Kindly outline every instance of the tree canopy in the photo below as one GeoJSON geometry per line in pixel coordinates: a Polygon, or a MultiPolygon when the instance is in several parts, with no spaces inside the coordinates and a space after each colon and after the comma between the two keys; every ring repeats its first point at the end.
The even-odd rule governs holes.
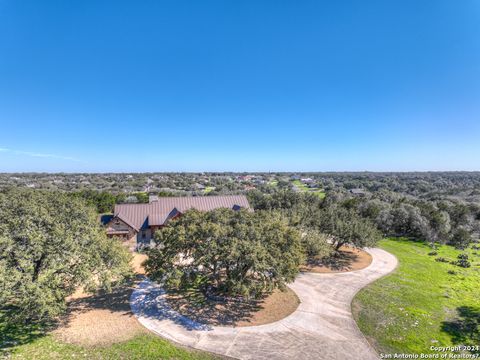
{"type": "Polygon", "coordinates": [[[158,280],[164,281],[167,286],[174,287],[189,286],[197,284],[203,289],[231,296],[257,297],[276,288],[283,288],[285,284],[294,280],[303,257],[299,231],[289,226],[286,220],[278,213],[257,211],[252,213],[245,210],[235,211],[227,209],[218,209],[210,212],[201,212],[194,210],[187,211],[183,216],[172,221],[165,227],[156,233],[156,247],[149,252],[149,258],[146,263],[146,269],[150,276],[158,280]]]}
{"type": "Polygon", "coordinates": [[[43,319],[58,315],[66,308],[65,298],[73,293],[80,286],[90,289],[98,287],[108,288],[128,275],[130,270],[130,253],[117,241],[106,237],[104,230],[100,227],[97,214],[93,208],[86,205],[83,200],[55,192],[20,189],[12,189],[0,193],[0,302],[5,306],[16,309],[25,318],[43,319]]]}
{"type": "Polygon", "coordinates": [[[337,206],[330,206],[313,213],[308,219],[307,223],[309,227],[327,235],[336,251],[343,245],[348,245],[360,248],[374,246],[381,237],[380,233],[372,222],[367,219],[361,217],[353,210],[337,206]]]}

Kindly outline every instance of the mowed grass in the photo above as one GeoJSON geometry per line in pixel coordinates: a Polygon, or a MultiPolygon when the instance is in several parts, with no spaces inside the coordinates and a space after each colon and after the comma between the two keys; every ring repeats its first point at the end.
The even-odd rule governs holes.
{"type": "MultiPolygon", "coordinates": [[[[12,313],[5,309],[0,311],[0,359],[18,359],[47,360],[56,359],[60,360],[69,359],[120,359],[124,360],[135,359],[164,359],[187,360],[210,360],[219,358],[208,353],[192,350],[178,346],[147,331],[143,331],[128,340],[122,341],[115,341],[106,345],[91,346],[85,345],[75,345],[62,341],[51,331],[55,329],[54,324],[14,323],[9,321],[12,313]]],[[[92,332],[91,336],[99,336],[92,332]]],[[[124,325],[129,327],[129,322],[124,325]]]]}
{"type": "Polygon", "coordinates": [[[215,191],[215,187],[211,186],[206,186],[208,187],[205,187],[204,191],[203,189],[204,194],[207,194],[213,191],[214,189],[215,191]]]}
{"type": "Polygon", "coordinates": [[[294,186],[303,192],[308,192],[313,194],[321,198],[322,200],[325,196],[325,193],[323,189],[314,188],[310,188],[299,180],[293,180],[292,182],[294,186]]]}
{"type": "Polygon", "coordinates": [[[272,180],[270,181],[269,182],[268,180],[267,185],[275,187],[278,186],[278,181],[276,180],[272,180]]]}
{"type": "MultiPolygon", "coordinates": [[[[125,342],[113,344],[108,346],[100,347],[89,347],[67,344],[59,341],[51,335],[44,336],[33,341],[16,347],[11,350],[9,359],[27,359],[46,360],[57,359],[61,360],[66,359],[152,359],[200,360],[216,359],[209,354],[185,349],[174,345],[152,334],[143,334],[125,342]]],[[[3,354],[0,351],[0,357],[4,354],[7,358],[7,351],[3,354]]]]}
{"type": "Polygon", "coordinates": [[[432,249],[423,243],[402,239],[387,239],[380,242],[379,246],[395,255],[399,261],[399,267],[390,275],[381,279],[360,291],[353,301],[352,308],[359,327],[369,340],[379,352],[388,353],[398,352],[407,353],[432,353],[431,346],[443,346],[459,344],[479,345],[480,303],[480,257],[477,250],[460,251],[448,246],[439,247],[437,256],[428,256],[432,249]],[[471,268],[462,268],[452,264],[434,261],[438,256],[455,261],[460,253],[467,253],[472,263],[471,268]],[[448,273],[453,270],[455,274],[448,273]]]}

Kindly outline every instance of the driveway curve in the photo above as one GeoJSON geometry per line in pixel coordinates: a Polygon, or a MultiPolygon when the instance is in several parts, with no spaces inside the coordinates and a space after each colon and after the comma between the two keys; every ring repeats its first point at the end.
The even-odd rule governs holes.
{"type": "Polygon", "coordinates": [[[165,291],[157,284],[147,279],[140,283],[139,287],[132,293],[130,301],[132,310],[140,323],[150,330],[170,340],[190,347],[240,359],[342,359],[360,359],[365,360],[378,359],[378,355],[366,340],[354,321],[351,311],[351,302],[355,294],[363,287],[394,270],[398,262],[392,254],[377,248],[366,250],[373,256],[373,261],[367,268],[351,272],[326,274],[310,273],[301,273],[289,287],[296,292],[301,302],[297,310],[287,317],[271,324],[247,327],[220,327],[204,325],[183,316],[170,308],[164,299],[165,291]]]}

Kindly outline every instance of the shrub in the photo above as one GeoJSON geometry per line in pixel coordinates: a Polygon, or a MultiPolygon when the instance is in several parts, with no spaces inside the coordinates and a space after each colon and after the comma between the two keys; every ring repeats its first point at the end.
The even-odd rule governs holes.
{"type": "Polygon", "coordinates": [[[460,267],[467,268],[471,267],[471,263],[467,260],[465,259],[461,259],[456,262],[456,265],[460,267]]]}
{"type": "Polygon", "coordinates": [[[432,251],[427,254],[430,256],[434,256],[438,255],[438,252],[436,251],[432,251]]]}
{"type": "Polygon", "coordinates": [[[471,234],[466,229],[462,228],[458,228],[453,234],[450,240],[450,244],[454,246],[458,249],[466,249],[470,244],[473,240],[471,234]]]}
{"type": "Polygon", "coordinates": [[[447,273],[451,275],[456,275],[457,273],[453,270],[448,270],[447,273]]]}
{"type": "Polygon", "coordinates": [[[443,257],[439,257],[434,260],[438,262],[448,263],[449,261],[449,260],[443,257]]]}
{"type": "Polygon", "coordinates": [[[465,268],[469,268],[471,265],[470,261],[467,259],[469,259],[468,254],[462,253],[457,256],[458,261],[452,261],[451,264],[461,267],[465,268]]]}

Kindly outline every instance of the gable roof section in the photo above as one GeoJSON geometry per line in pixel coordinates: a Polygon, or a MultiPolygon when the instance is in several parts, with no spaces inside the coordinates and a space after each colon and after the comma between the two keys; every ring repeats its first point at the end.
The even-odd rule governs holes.
{"type": "Polygon", "coordinates": [[[139,231],[139,227],[135,226],[133,222],[131,222],[129,218],[123,214],[121,213],[119,213],[114,215],[114,217],[116,217],[122,221],[126,224],[134,229],[134,230],[139,231]]]}
{"type": "Polygon", "coordinates": [[[148,204],[121,204],[115,205],[114,216],[118,217],[137,231],[148,226],[159,226],[163,225],[171,218],[190,209],[194,208],[200,211],[208,211],[220,208],[227,208],[237,210],[241,208],[251,209],[246,196],[242,195],[234,195],[230,196],[209,196],[187,197],[161,197],[157,200],[148,204]]]}

